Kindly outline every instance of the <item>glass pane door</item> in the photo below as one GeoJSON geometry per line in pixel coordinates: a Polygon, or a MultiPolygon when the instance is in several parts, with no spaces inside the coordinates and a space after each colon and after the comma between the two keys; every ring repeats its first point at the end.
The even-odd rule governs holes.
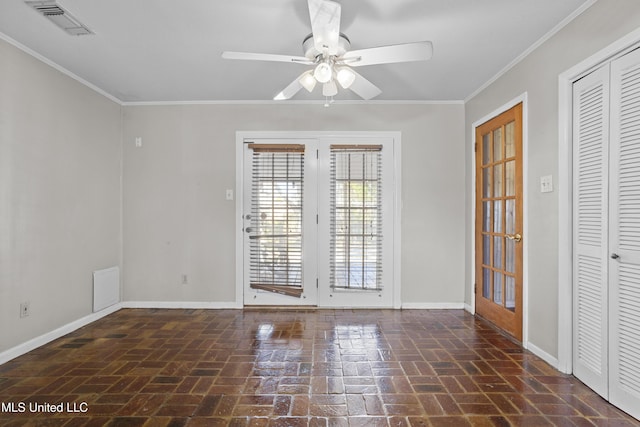
{"type": "Polygon", "coordinates": [[[351,307],[393,307],[393,301],[393,139],[362,138],[346,140],[329,140],[319,150],[320,164],[325,165],[319,176],[319,228],[320,232],[319,271],[319,300],[321,305],[351,307]]]}
{"type": "Polygon", "coordinates": [[[521,134],[521,104],[477,128],[476,180],[478,189],[476,193],[477,208],[476,231],[476,307],[479,314],[487,318],[515,336],[521,339],[521,295],[520,289],[522,281],[522,219],[521,134]]]}
{"type": "Polygon", "coordinates": [[[245,233],[245,284],[245,304],[287,304],[304,305],[316,303],[315,262],[305,263],[316,252],[311,243],[315,238],[315,206],[314,195],[308,193],[314,186],[315,177],[306,170],[314,167],[308,163],[315,162],[314,154],[309,161],[308,151],[315,153],[315,143],[297,143],[289,141],[285,143],[275,143],[271,140],[265,143],[247,143],[245,149],[245,196],[247,211],[244,215],[245,233]]]}

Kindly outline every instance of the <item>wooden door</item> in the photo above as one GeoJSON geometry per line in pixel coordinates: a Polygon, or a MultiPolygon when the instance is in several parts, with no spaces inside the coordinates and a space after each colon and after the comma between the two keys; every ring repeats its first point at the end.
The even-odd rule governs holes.
{"type": "Polygon", "coordinates": [[[476,128],[476,219],[475,234],[476,250],[475,298],[477,314],[485,318],[517,339],[522,341],[522,265],[523,253],[522,249],[523,231],[522,192],[522,104],[519,104],[476,128]]]}

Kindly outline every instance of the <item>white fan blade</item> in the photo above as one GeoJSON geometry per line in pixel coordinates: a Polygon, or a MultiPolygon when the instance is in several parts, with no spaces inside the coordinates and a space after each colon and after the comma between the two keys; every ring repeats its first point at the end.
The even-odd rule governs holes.
{"type": "Polygon", "coordinates": [[[368,80],[358,73],[352,70],[351,71],[355,74],[355,79],[349,88],[351,90],[362,98],[366,100],[372,99],[382,93],[380,89],[368,80]]]}
{"type": "Polygon", "coordinates": [[[303,86],[300,81],[307,73],[306,71],[299,76],[290,84],[273,98],[275,100],[286,100],[292,97],[303,88],[303,86]]]}
{"type": "Polygon", "coordinates": [[[433,46],[431,42],[427,41],[417,42],[386,46],[350,51],[344,54],[340,59],[341,62],[352,67],[381,64],[418,61],[422,61],[430,59],[433,53],[433,46]]]}
{"type": "Polygon", "coordinates": [[[308,0],[310,18],[315,48],[320,52],[326,53],[329,55],[335,55],[338,53],[340,29],[341,7],[339,3],[328,0],[308,0]]]}
{"type": "Polygon", "coordinates": [[[273,54],[254,53],[226,51],[222,53],[222,58],[228,59],[249,60],[269,61],[299,63],[307,65],[313,64],[314,63],[305,57],[273,54]]]}

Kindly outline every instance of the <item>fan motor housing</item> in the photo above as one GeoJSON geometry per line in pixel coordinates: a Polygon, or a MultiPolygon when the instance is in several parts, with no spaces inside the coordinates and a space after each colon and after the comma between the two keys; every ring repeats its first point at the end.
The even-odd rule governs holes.
{"type": "MultiPolygon", "coordinates": [[[[315,47],[314,39],[313,34],[309,34],[303,41],[302,45],[304,54],[305,57],[313,61],[317,61],[319,56],[322,60],[323,52],[318,51],[315,47]]],[[[338,50],[335,57],[339,57],[345,54],[349,50],[350,46],[350,41],[346,35],[340,32],[338,43],[338,50]]]]}

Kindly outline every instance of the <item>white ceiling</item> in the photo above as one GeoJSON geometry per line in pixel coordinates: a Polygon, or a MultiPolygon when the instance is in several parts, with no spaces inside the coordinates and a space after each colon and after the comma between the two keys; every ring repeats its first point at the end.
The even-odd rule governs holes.
{"type": "MultiPolygon", "coordinates": [[[[0,0],[0,32],[123,102],[270,100],[306,68],[299,64],[223,60],[220,55],[223,50],[302,55],[301,42],[310,31],[306,0],[58,0],[60,4],[96,34],[89,36],[69,36],[20,0],[0,0]]],[[[428,101],[463,100],[483,85],[590,0],[342,0],[342,31],[350,38],[352,49],[356,49],[430,39],[434,45],[434,58],[426,62],[381,65],[361,67],[357,70],[383,91],[375,100],[428,101]]],[[[301,90],[294,100],[323,99],[317,87],[313,95],[301,90]]],[[[342,90],[335,99],[359,99],[348,91],[342,90]]]]}

